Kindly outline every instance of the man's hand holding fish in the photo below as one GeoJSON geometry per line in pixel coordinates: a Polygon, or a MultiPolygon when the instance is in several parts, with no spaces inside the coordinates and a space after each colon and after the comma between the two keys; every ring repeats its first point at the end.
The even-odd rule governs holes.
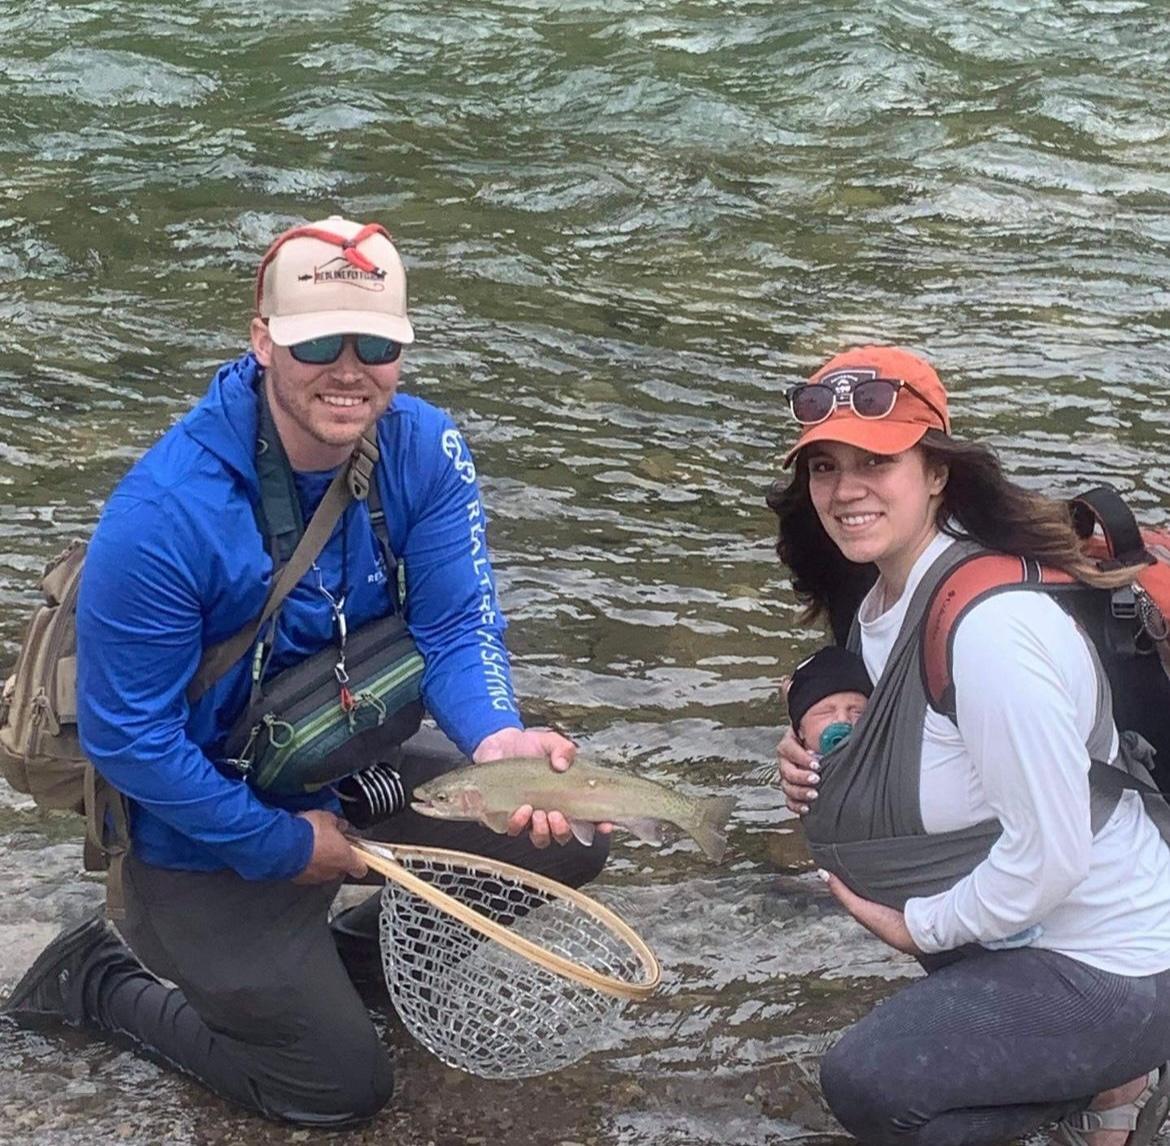
{"type": "Polygon", "coordinates": [[[647,842],[661,842],[661,824],[670,823],[689,834],[712,862],[721,862],[727,846],[726,827],[735,802],[733,797],[695,797],[623,770],[603,767],[580,759],[568,771],[550,768],[544,755],[486,761],[449,771],[414,788],[411,807],[421,815],[450,820],[478,821],[497,833],[512,833],[520,813],[532,812],[532,820],[543,811],[550,823],[563,819],[572,833],[582,844],[591,845],[596,832],[621,826],[647,842]]]}
{"type": "MultiPolygon", "coordinates": [[[[546,757],[552,770],[560,773],[570,768],[578,749],[575,743],[551,729],[527,729],[505,728],[488,737],[480,743],[473,756],[474,763],[479,764],[514,757],[546,757]]],[[[507,835],[515,836],[528,829],[533,845],[545,849],[554,838],[558,844],[564,844],[574,837],[568,817],[558,810],[534,809],[531,804],[523,804],[515,809],[507,823],[507,835]]],[[[612,823],[603,822],[596,825],[597,830],[607,834],[612,831],[612,823]]]]}

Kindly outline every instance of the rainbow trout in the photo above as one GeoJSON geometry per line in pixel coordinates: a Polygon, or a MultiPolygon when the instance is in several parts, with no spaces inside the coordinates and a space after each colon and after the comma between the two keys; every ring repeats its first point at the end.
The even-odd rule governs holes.
{"type": "Polygon", "coordinates": [[[624,828],[643,840],[661,843],[661,823],[670,823],[690,835],[710,860],[720,862],[726,847],[725,827],[736,802],[733,797],[696,798],[621,771],[577,761],[564,773],[553,771],[544,757],[508,759],[461,767],[414,788],[412,806],[418,813],[440,819],[477,821],[502,834],[513,811],[526,804],[537,810],[558,810],[567,817],[576,839],[587,845],[593,842],[595,823],[609,821],[624,828]]]}

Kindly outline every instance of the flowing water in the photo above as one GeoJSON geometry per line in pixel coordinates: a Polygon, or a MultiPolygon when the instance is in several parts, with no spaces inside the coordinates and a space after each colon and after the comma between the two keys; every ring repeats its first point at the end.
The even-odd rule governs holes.
{"type": "MultiPolygon", "coordinates": [[[[775,679],[815,643],[770,552],[774,526],[762,499],[792,432],[781,397],[788,383],[840,347],[866,340],[904,341],[929,355],[952,386],[956,431],[992,442],[1021,479],[1062,493],[1103,478],[1121,485],[1149,523],[1170,517],[1168,329],[1170,325],[1170,3],[1147,0],[400,0],[2,0],[0,37],[0,654],[11,660],[41,567],[70,537],[87,533],[120,473],[201,393],[213,368],[243,347],[257,253],[286,225],[335,212],[387,222],[407,261],[416,331],[405,386],[456,415],[478,456],[519,687],[533,718],[557,720],[599,756],[698,792],[737,795],[730,863],[710,869],[687,840],[658,851],[623,836],[604,882],[667,965],[666,987],[654,1003],[627,1011],[613,1049],[554,1077],[510,1086],[447,1072],[391,1024],[401,1085],[397,1106],[354,1140],[687,1143],[825,1141],[840,1135],[815,1089],[815,1057],[835,1034],[915,969],[852,926],[818,891],[769,776],[780,717],[775,679]]],[[[0,1032],[0,1140],[25,1143],[304,1141],[316,1136],[261,1124],[130,1053],[74,1035],[0,1032]]],[[[75,824],[43,821],[7,789],[0,797],[0,985],[13,982],[46,938],[101,893],[80,877],[75,824]]]]}

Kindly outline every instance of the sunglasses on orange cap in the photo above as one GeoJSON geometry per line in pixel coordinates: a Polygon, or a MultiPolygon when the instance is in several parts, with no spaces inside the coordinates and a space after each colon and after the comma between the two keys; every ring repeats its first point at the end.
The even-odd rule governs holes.
{"type": "Polygon", "coordinates": [[[859,419],[875,420],[886,417],[893,411],[899,391],[904,388],[916,397],[938,417],[941,428],[946,429],[947,420],[937,406],[905,380],[879,377],[875,378],[847,379],[839,377],[830,382],[807,382],[798,384],[790,389],[787,396],[792,414],[801,425],[808,426],[816,425],[828,419],[839,407],[848,406],[859,419]]]}

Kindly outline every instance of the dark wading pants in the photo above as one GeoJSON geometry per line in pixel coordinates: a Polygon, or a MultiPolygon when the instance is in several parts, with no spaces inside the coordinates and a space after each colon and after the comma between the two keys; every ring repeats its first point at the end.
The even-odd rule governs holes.
{"type": "MultiPolygon", "coordinates": [[[[272,1118],[308,1125],[336,1128],[374,1115],[392,1094],[392,1063],[338,955],[326,915],[339,884],[301,887],[290,882],[248,882],[231,872],[200,873],[159,869],[130,858],[125,870],[127,917],[121,929],[132,950],[150,970],[179,985],[168,988],[131,958],[109,961],[85,983],[86,1015],[95,1025],[130,1037],[148,1054],[195,1077],[217,1093],[272,1118]]],[[[538,850],[526,838],[498,835],[478,825],[435,821],[406,809],[366,834],[391,842],[418,842],[489,855],[578,887],[598,875],[606,860],[609,845],[601,836],[591,849],[575,843],[538,850]]],[[[405,755],[400,768],[408,787],[465,762],[448,743],[405,755]]],[[[368,919],[372,943],[376,943],[377,894],[355,912],[368,919]]]]}
{"type": "Polygon", "coordinates": [[[995,951],[974,948],[972,954],[946,964],[887,999],[845,1033],[821,1061],[821,1084],[827,1102],[845,1128],[863,1142],[880,1146],[975,1146],[1008,1142],[1087,1106],[1095,1094],[1127,1082],[1170,1059],[1170,971],[1146,977],[1127,977],[1104,972],[1065,956],[1035,948],[995,951]]]}

